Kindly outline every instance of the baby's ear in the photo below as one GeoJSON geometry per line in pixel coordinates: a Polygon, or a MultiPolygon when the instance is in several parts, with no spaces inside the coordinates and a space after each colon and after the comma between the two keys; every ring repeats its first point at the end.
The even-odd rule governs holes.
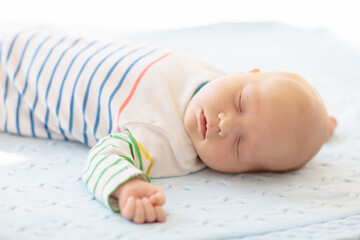
{"type": "Polygon", "coordinates": [[[333,116],[329,116],[328,119],[328,133],[326,141],[328,141],[333,134],[335,129],[337,125],[337,121],[336,120],[333,116]]]}

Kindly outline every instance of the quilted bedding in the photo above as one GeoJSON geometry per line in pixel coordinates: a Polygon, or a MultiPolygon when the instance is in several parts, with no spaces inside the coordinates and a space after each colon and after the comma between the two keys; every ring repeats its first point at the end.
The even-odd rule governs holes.
{"type": "MultiPolygon", "coordinates": [[[[181,177],[154,179],[153,183],[163,188],[167,197],[165,208],[168,214],[168,222],[142,225],[133,224],[112,213],[91,196],[80,178],[80,174],[89,148],[78,143],[23,137],[0,133],[0,239],[210,239],[360,239],[360,54],[325,29],[307,30],[276,23],[229,23],[188,29],[124,36],[128,39],[144,41],[165,45],[198,57],[228,72],[245,71],[258,67],[263,71],[279,70],[297,72],[313,84],[323,97],[330,113],[338,119],[338,126],[333,137],[312,161],[299,171],[284,174],[268,173],[224,174],[205,169],[197,173],[181,177]]],[[[124,38],[121,34],[111,33],[112,38],[124,38]]]]}

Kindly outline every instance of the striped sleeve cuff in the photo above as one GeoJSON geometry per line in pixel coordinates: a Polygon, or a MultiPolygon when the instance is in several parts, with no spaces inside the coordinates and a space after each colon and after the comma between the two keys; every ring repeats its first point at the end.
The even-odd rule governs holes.
{"type": "Polygon", "coordinates": [[[142,171],[141,157],[136,142],[129,133],[119,133],[115,134],[111,134],[100,140],[98,144],[91,149],[88,155],[87,164],[82,173],[82,177],[87,187],[96,198],[102,202],[114,212],[119,212],[117,199],[112,197],[111,194],[122,184],[134,177],[150,182],[150,179],[146,173],[142,171]]]}
{"type": "Polygon", "coordinates": [[[116,188],[127,181],[132,178],[137,177],[145,181],[150,181],[149,177],[143,172],[135,167],[128,161],[120,157],[115,155],[111,155],[102,159],[94,169],[82,175],[82,177],[91,193],[99,200],[102,202],[114,212],[119,212],[118,202],[116,198],[111,197],[111,193],[116,190],[116,188]]]}

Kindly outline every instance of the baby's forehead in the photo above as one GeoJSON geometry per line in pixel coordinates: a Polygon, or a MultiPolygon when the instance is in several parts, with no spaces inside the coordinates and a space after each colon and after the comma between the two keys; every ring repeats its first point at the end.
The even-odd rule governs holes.
{"type": "Polygon", "coordinates": [[[295,78],[291,75],[290,76],[286,75],[276,75],[274,76],[264,77],[258,84],[263,87],[264,91],[271,94],[276,95],[285,96],[294,98],[295,97],[299,97],[301,98],[309,96],[309,92],[310,93],[314,91],[310,84],[307,84],[303,81],[301,79],[295,78]]]}

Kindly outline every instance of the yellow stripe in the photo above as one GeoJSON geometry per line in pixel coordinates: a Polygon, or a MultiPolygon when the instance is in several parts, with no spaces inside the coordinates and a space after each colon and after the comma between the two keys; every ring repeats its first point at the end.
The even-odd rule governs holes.
{"type": "Polygon", "coordinates": [[[136,143],[138,146],[140,150],[144,155],[146,158],[150,163],[150,164],[146,172],[147,175],[151,174],[150,173],[153,162],[153,158],[148,154],[140,143],[136,141],[136,143]]]}

